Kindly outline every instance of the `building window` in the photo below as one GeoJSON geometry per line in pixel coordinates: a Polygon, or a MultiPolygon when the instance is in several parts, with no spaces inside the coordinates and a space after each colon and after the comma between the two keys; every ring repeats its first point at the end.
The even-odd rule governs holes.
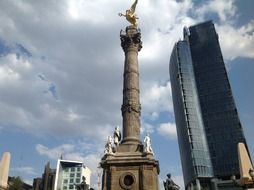
{"type": "Polygon", "coordinates": [[[73,183],[74,181],[74,179],[72,177],[70,180],[70,183],[73,183]]]}
{"type": "Polygon", "coordinates": [[[68,179],[64,179],[64,183],[68,183],[68,179]]]}
{"type": "Polygon", "coordinates": [[[77,173],[76,176],[77,177],[81,177],[81,173],[77,173]]]}
{"type": "Polygon", "coordinates": [[[73,185],[69,185],[69,189],[74,189],[74,186],[73,185]]]}
{"type": "Polygon", "coordinates": [[[75,175],[76,174],[72,173],[71,172],[70,177],[74,177],[75,175]]]}
{"type": "Polygon", "coordinates": [[[63,189],[67,189],[67,186],[63,186],[63,189]]]}
{"type": "Polygon", "coordinates": [[[74,172],[75,170],[74,166],[72,169],[71,167],[71,172],[74,172]]]}
{"type": "Polygon", "coordinates": [[[78,177],[76,180],[76,183],[80,183],[80,179],[78,177]]]}
{"type": "Polygon", "coordinates": [[[78,166],[77,171],[80,171],[82,169],[79,167],[78,166]]]}

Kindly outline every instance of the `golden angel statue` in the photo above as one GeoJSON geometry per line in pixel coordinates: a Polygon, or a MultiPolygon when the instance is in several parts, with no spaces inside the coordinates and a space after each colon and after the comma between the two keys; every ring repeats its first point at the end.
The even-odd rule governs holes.
{"type": "Polygon", "coordinates": [[[128,21],[133,25],[136,27],[137,27],[138,23],[137,19],[138,19],[137,15],[135,13],[136,6],[138,2],[138,0],[134,0],[136,1],[134,2],[130,9],[126,10],[126,14],[119,13],[119,16],[123,16],[126,17],[127,21],[128,21]]]}

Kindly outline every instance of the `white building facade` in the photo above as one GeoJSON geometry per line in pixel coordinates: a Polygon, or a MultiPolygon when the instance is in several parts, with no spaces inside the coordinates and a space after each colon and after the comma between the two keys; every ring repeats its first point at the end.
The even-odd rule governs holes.
{"type": "Polygon", "coordinates": [[[80,184],[82,181],[83,175],[86,179],[86,185],[87,183],[90,187],[91,170],[85,166],[83,162],[67,160],[58,160],[57,165],[55,183],[54,190],[73,190],[77,189],[76,185],[80,184]]]}

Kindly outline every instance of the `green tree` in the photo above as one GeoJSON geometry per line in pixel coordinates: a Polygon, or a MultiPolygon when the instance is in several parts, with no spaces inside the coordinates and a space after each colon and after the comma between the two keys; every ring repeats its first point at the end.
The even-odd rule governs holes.
{"type": "Polygon", "coordinates": [[[9,186],[8,190],[21,190],[23,185],[23,181],[22,181],[21,177],[17,176],[19,177],[14,177],[10,180],[9,185],[9,186]]]}

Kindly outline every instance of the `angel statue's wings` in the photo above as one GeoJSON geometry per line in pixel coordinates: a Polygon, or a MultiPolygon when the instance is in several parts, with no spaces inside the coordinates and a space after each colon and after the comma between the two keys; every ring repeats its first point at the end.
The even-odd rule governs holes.
{"type": "Polygon", "coordinates": [[[126,10],[126,14],[120,13],[117,15],[126,17],[127,21],[129,22],[136,27],[137,27],[138,23],[137,18],[138,20],[138,18],[135,13],[136,6],[138,2],[138,0],[135,0],[135,1],[131,7],[130,9],[126,10]]]}
{"type": "Polygon", "coordinates": [[[135,0],[135,1],[131,7],[130,10],[133,15],[135,12],[136,6],[138,2],[138,0],[135,0]]]}

